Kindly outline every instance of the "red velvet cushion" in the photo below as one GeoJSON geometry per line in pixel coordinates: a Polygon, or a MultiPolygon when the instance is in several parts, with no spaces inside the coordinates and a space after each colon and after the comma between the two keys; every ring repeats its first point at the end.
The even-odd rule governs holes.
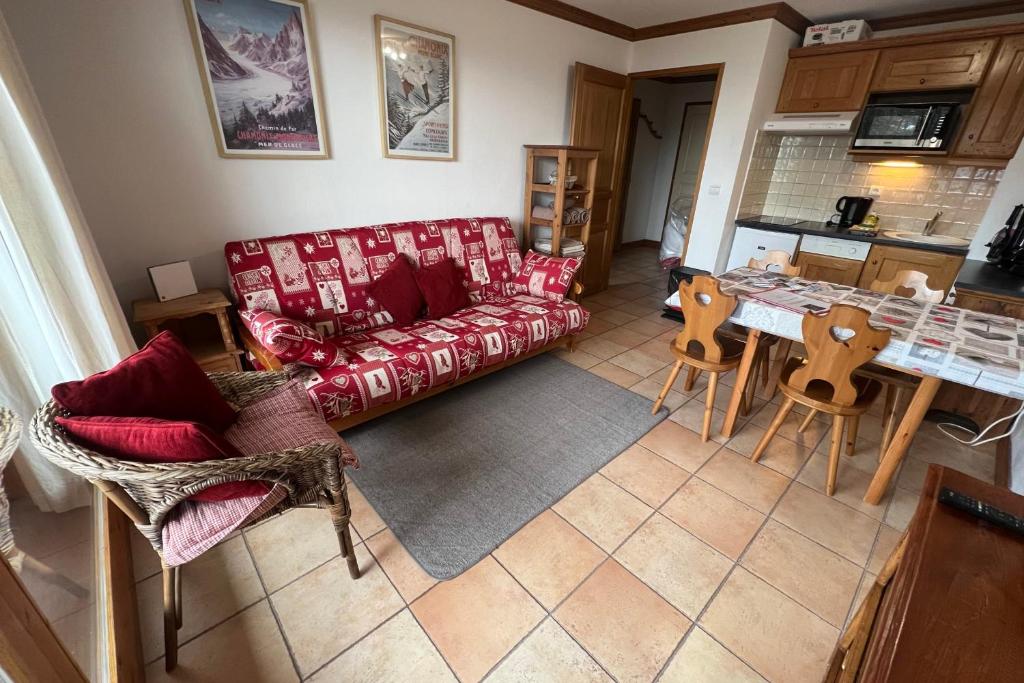
{"type": "Polygon", "coordinates": [[[177,338],[166,330],[156,336],[139,351],[123,360],[112,368],[82,380],[55,385],[51,391],[55,401],[74,415],[145,417],[200,422],[222,433],[236,418],[235,412],[177,338]]]}
{"type": "Polygon", "coordinates": [[[424,299],[417,285],[414,269],[404,254],[398,254],[394,263],[376,280],[368,286],[368,293],[389,313],[396,324],[403,325],[411,324],[419,317],[424,305],[424,299]]]}
{"type": "Polygon", "coordinates": [[[530,250],[525,255],[519,271],[507,286],[507,291],[511,294],[524,293],[554,301],[562,301],[572,283],[574,276],[583,261],[577,258],[546,256],[530,250]]]}
{"type": "Polygon", "coordinates": [[[452,259],[448,258],[438,263],[421,268],[415,272],[416,283],[427,304],[428,317],[432,319],[441,318],[470,305],[469,296],[463,281],[463,276],[452,259]]]}
{"type": "MultiPolygon", "coordinates": [[[[126,460],[145,462],[190,462],[238,457],[242,454],[225,439],[204,425],[185,421],[173,421],[144,417],[123,417],[88,416],[84,417],[57,417],[56,421],[77,443],[101,454],[126,460]]],[[[267,483],[259,481],[239,481],[214,485],[190,497],[198,501],[215,501],[265,494],[271,489],[267,483]]]]}

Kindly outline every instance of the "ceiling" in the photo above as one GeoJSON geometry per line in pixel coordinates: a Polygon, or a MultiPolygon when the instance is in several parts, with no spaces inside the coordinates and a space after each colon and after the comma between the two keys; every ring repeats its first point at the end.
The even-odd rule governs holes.
{"type": "MultiPolygon", "coordinates": [[[[568,0],[568,4],[634,28],[649,26],[763,5],[765,0],[568,0]]],[[[870,19],[981,4],[970,0],[788,0],[788,4],[798,12],[814,22],[820,22],[849,19],[870,19]]]]}

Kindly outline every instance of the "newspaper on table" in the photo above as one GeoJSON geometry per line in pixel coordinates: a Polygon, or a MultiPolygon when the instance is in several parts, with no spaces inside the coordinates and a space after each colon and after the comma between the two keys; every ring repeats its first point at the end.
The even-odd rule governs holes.
{"type": "MultiPolygon", "coordinates": [[[[1005,396],[1024,398],[1024,321],[1002,316],[966,310],[943,304],[922,302],[898,296],[745,268],[740,268],[718,275],[723,293],[738,295],[741,302],[730,321],[792,338],[799,338],[800,321],[805,313],[824,314],[836,303],[857,306],[869,311],[872,326],[889,328],[892,333],[889,343],[875,359],[886,365],[975,387],[1005,396]]],[[[676,293],[665,303],[678,309],[679,299],[676,293]]]]}

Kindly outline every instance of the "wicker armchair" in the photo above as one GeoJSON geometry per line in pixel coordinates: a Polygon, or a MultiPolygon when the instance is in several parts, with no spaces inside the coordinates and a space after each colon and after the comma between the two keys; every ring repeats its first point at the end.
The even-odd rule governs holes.
{"type": "MultiPolygon", "coordinates": [[[[163,561],[162,530],[169,512],[180,502],[210,485],[243,480],[260,480],[274,482],[286,488],[288,494],[281,503],[258,519],[250,520],[252,524],[294,507],[313,506],[328,508],[338,537],[342,556],[346,558],[350,575],[355,579],[360,576],[349,526],[351,512],[342,463],[343,445],[336,443],[320,443],[279,452],[256,454],[221,460],[175,463],[142,463],[113,458],[82,447],[69,440],[55,421],[61,410],[51,399],[38,410],[31,423],[31,437],[41,452],[57,465],[91,481],[131,519],[161,557],[163,568],[165,667],[169,672],[176,665],[177,631],[182,625],[180,567],[169,566],[163,561]]],[[[291,379],[286,372],[226,372],[207,374],[227,401],[241,408],[291,379]]]]}

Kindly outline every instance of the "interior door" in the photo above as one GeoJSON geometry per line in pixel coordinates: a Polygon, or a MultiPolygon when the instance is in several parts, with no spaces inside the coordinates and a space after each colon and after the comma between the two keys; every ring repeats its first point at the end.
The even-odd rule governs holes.
{"type": "Polygon", "coordinates": [[[711,102],[706,103],[690,103],[686,105],[669,200],[669,207],[679,199],[684,198],[688,217],[688,224],[692,224],[692,216],[688,215],[692,208],[696,185],[701,172],[704,147],[711,114],[711,102]]]}
{"type": "Polygon", "coordinates": [[[570,144],[599,150],[587,254],[583,269],[584,296],[592,294],[607,288],[614,245],[619,226],[622,178],[632,87],[628,76],[576,62],[573,89],[570,144]]]}

